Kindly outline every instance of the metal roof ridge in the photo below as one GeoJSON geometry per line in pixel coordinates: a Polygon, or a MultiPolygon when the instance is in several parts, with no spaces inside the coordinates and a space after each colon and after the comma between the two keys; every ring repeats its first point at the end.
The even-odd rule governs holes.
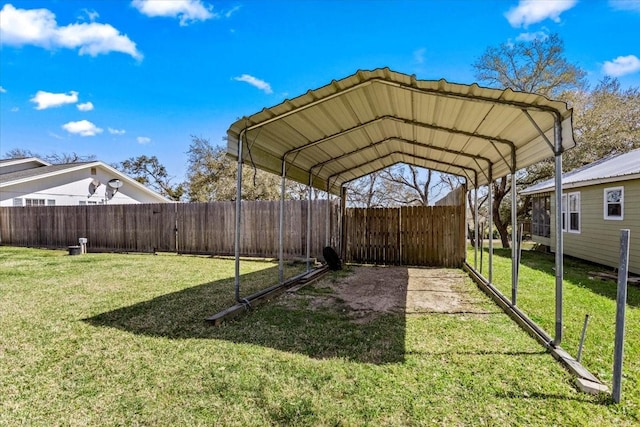
{"type": "MultiPolygon", "coordinates": [[[[588,164],[579,167],[567,172],[563,173],[562,177],[563,181],[563,187],[568,186],[587,186],[602,180],[608,180],[618,178],[621,180],[626,179],[625,177],[636,175],[640,172],[640,164],[636,170],[616,175],[610,175],[595,177],[587,177],[573,181],[564,182],[588,170],[601,166],[623,156],[632,155],[640,155],[640,148],[638,148],[624,153],[620,153],[604,157],[588,164]]],[[[549,188],[553,187],[554,179],[548,179],[521,190],[521,194],[528,194],[538,192],[542,192],[549,188]]]]}

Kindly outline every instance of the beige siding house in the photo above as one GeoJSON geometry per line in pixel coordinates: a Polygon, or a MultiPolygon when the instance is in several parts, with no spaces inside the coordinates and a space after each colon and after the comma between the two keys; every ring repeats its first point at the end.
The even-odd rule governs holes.
{"type": "MultiPolygon", "coordinates": [[[[563,175],[563,204],[562,209],[564,241],[564,254],[614,268],[618,267],[619,259],[620,229],[630,229],[630,237],[629,272],[640,275],[640,148],[631,152],[598,161],[563,175]]],[[[555,212],[554,180],[539,183],[520,192],[524,195],[531,195],[533,200],[532,219],[532,239],[555,250],[555,235],[557,228],[551,212],[555,212]]]]}

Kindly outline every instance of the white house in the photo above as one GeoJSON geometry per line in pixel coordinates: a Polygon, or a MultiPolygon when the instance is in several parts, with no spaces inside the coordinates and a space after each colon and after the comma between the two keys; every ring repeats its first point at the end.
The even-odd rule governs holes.
{"type": "Polygon", "coordinates": [[[167,203],[169,200],[103,162],[95,161],[53,165],[37,158],[0,159],[0,206],[38,206],[61,205],[111,204],[167,203]]]}

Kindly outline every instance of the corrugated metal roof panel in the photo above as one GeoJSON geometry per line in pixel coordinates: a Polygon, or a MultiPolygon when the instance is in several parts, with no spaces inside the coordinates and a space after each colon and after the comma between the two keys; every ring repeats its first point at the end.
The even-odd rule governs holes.
{"type": "MultiPolygon", "coordinates": [[[[576,187],[597,184],[604,180],[627,179],[633,178],[640,174],[640,148],[629,152],[602,159],[569,172],[565,173],[562,178],[563,183],[563,187],[576,187]]],[[[543,192],[554,191],[555,180],[550,179],[529,187],[521,192],[523,194],[531,194],[543,192]]]]}
{"type": "Polygon", "coordinates": [[[539,95],[450,83],[444,80],[425,81],[384,68],[371,71],[359,71],[353,75],[254,114],[236,121],[228,130],[228,154],[237,158],[239,135],[244,132],[256,167],[281,175],[283,160],[287,163],[286,177],[307,184],[311,173],[314,187],[327,189],[337,195],[341,184],[397,162],[405,162],[467,177],[473,186],[476,175],[480,186],[488,182],[486,169],[490,163],[494,179],[509,174],[513,168],[520,169],[553,155],[553,151],[522,110],[528,113],[549,139],[553,141],[555,113],[561,118],[563,133],[563,149],[574,147],[571,122],[571,111],[564,102],[552,101],[539,95]],[[516,161],[512,165],[513,153],[516,161]]]}

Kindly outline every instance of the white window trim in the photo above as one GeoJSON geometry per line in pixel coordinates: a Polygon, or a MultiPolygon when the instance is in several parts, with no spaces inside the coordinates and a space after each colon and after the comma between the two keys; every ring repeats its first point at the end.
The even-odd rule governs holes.
{"type": "Polygon", "coordinates": [[[563,222],[562,220],[562,231],[565,232],[567,231],[568,217],[567,213],[568,209],[568,200],[567,193],[563,193],[565,194],[562,194],[562,204],[561,209],[563,222]]]}
{"type": "Polygon", "coordinates": [[[577,234],[581,234],[581,199],[580,192],[572,192],[567,194],[567,215],[565,223],[567,228],[567,232],[577,234]],[[571,213],[574,213],[577,212],[578,216],[578,226],[577,230],[573,230],[570,226],[571,220],[571,213]],[[578,210],[574,212],[571,211],[570,204],[571,196],[575,196],[573,195],[577,196],[578,210]]]}
{"type": "Polygon", "coordinates": [[[603,215],[605,220],[616,220],[620,221],[624,219],[624,188],[622,185],[617,187],[613,187],[605,188],[603,194],[603,215]],[[621,199],[620,203],[621,207],[621,216],[609,216],[608,211],[607,192],[612,190],[621,190],[621,199]]]}
{"type": "Polygon", "coordinates": [[[26,198],[24,199],[25,203],[25,206],[33,207],[34,206],[46,206],[46,199],[34,198],[26,198]]]}

